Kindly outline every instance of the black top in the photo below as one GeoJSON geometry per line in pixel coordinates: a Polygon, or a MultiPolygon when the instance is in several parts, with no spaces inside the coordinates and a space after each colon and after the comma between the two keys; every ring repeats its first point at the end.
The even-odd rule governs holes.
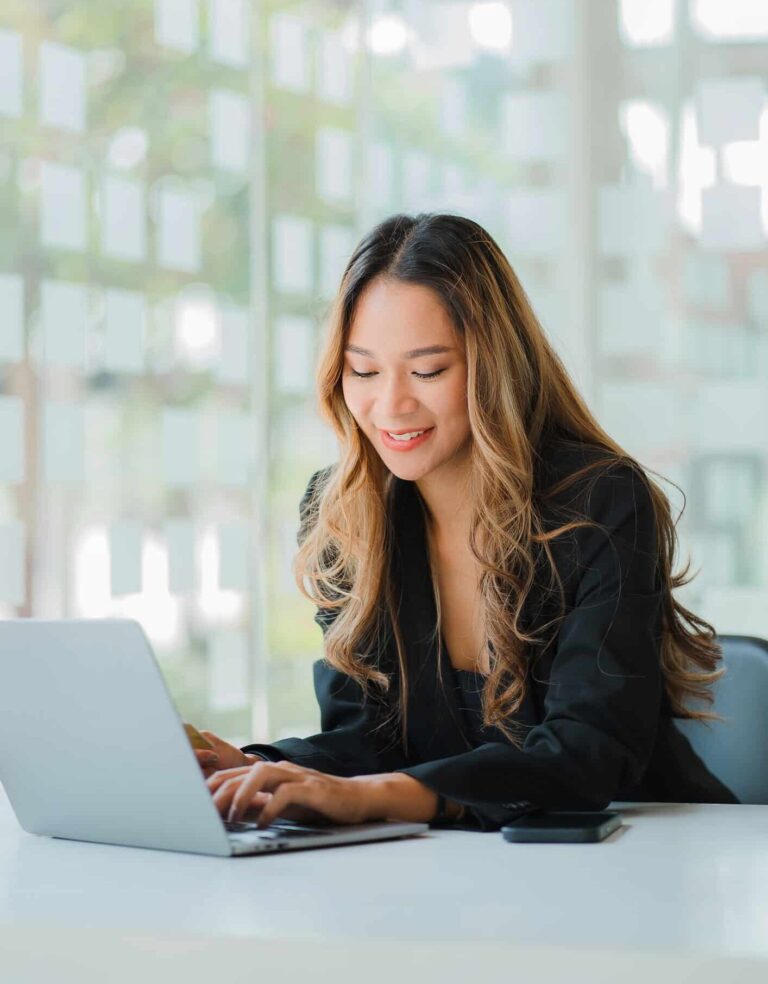
{"type": "MultiPolygon", "coordinates": [[[[388,697],[364,699],[359,685],[321,660],[315,664],[315,687],[321,711],[321,733],[307,739],[285,739],[270,745],[245,746],[278,761],[283,758],[332,774],[349,776],[394,771],[405,771],[444,796],[467,806],[471,824],[493,830],[531,805],[547,809],[601,810],[613,800],[692,802],[736,802],[734,795],[707,770],[674,723],[660,670],[661,596],[656,567],[656,527],[650,494],[642,478],[631,467],[620,464],[558,492],[555,483],[603,453],[572,441],[556,440],[544,447],[534,489],[543,522],[552,530],[580,512],[598,523],[557,537],[550,545],[565,594],[566,614],[545,649],[531,663],[524,702],[509,722],[522,726],[523,747],[516,747],[497,729],[483,729],[478,714],[478,676],[454,671],[444,644],[439,669],[435,631],[437,615],[430,575],[423,502],[414,483],[395,478],[389,506],[395,545],[391,571],[408,668],[407,744],[387,722],[398,693],[397,651],[390,630],[374,654],[379,666],[394,679],[388,697]]],[[[561,610],[543,575],[526,604],[524,624],[535,632],[561,610]]],[[[314,617],[325,632],[337,613],[320,608],[314,617]]],[[[323,472],[314,474],[301,505],[301,518],[323,472]]]]}
{"type": "Polygon", "coordinates": [[[455,697],[462,721],[463,728],[468,739],[473,747],[478,747],[488,741],[506,741],[504,734],[497,727],[484,725],[483,721],[482,700],[482,692],[484,684],[484,676],[476,671],[461,670],[453,668],[455,697]]]}

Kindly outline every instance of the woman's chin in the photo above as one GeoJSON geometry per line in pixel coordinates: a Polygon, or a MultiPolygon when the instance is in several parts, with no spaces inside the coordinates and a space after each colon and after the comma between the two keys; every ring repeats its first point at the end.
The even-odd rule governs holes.
{"type": "Polygon", "coordinates": [[[399,460],[395,455],[388,458],[384,459],[389,471],[398,478],[404,481],[418,481],[424,478],[435,469],[433,463],[399,460]],[[394,456],[395,460],[391,460],[394,456]]]}

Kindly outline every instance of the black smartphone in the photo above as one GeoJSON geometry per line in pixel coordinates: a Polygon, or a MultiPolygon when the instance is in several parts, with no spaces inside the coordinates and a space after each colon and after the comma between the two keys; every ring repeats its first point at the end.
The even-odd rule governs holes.
{"type": "Polygon", "coordinates": [[[500,828],[504,839],[511,842],[536,843],[587,843],[601,841],[621,826],[621,813],[604,810],[603,812],[547,812],[531,814],[500,828]]]}

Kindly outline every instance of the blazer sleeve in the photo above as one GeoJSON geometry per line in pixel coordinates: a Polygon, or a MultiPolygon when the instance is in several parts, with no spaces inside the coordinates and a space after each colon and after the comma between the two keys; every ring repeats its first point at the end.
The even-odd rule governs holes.
{"type": "Polygon", "coordinates": [[[583,505],[597,526],[573,531],[560,546],[557,565],[572,599],[555,641],[551,662],[534,670],[538,679],[543,672],[547,683],[542,722],[529,730],[522,747],[491,741],[465,753],[402,769],[442,795],[466,805],[477,826],[492,830],[528,809],[603,809],[621,788],[639,780],[651,756],[659,718],[663,684],[660,662],[661,593],[656,574],[656,528],[651,496],[642,479],[627,466],[621,466],[593,481],[583,505]]]}
{"type": "MultiPolygon", "coordinates": [[[[323,660],[318,660],[313,666],[315,691],[321,714],[321,732],[311,737],[282,739],[270,744],[252,744],[242,747],[243,751],[257,754],[271,761],[286,760],[333,775],[350,776],[393,771],[405,765],[406,761],[401,742],[395,737],[387,722],[388,711],[383,699],[365,695],[361,687],[350,677],[336,670],[323,660]]],[[[302,542],[311,519],[310,508],[314,496],[322,486],[331,468],[314,473],[300,504],[300,527],[298,542],[302,542]]],[[[336,617],[338,610],[319,607],[314,617],[324,636],[336,617]]]]}

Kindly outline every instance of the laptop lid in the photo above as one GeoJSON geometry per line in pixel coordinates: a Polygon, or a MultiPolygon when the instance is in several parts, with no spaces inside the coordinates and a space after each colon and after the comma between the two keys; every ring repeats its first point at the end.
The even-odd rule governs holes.
{"type": "Polygon", "coordinates": [[[139,623],[128,619],[66,620],[16,619],[0,621],[0,777],[21,826],[29,832],[73,839],[208,854],[231,855],[230,844],[147,639],[139,623]]]}

